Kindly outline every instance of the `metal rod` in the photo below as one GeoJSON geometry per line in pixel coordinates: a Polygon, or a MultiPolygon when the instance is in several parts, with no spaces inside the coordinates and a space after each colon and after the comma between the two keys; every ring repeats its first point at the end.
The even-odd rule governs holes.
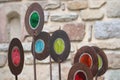
{"type": "Polygon", "coordinates": [[[34,56],[34,80],[38,80],[36,78],[36,61],[34,56]]]}
{"type": "Polygon", "coordinates": [[[96,74],[95,80],[97,80],[98,76],[98,74],[96,74]]]}
{"type": "MultiPolygon", "coordinates": [[[[33,55],[34,61],[33,59],[34,69],[34,80],[37,80],[36,75],[36,65],[35,52],[35,46],[33,46],[33,51],[34,57],[33,55]]],[[[35,42],[34,41],[35,37],[34,35],[33,40],[33,45],[35,42]]]]}
{"type": "Polygon", "coordinates": [[[97,80],[97,76],[96,75],[95,80],[97,80]]]}
{"type": "Polygon", "coordinates": [[[17,74],[15,77],[15,80],[18,80],[17,74]]]}
{"type": "Polygon", "coordinates": [[[58,63],[59,67],[59,80],[61,80],[61,63],[60,62],[58,63]]]}
{"type": "Polygon", "coordinates": [[[50,57],[50,80],[52,80],[52,67],[51,56],[50,57]]]}

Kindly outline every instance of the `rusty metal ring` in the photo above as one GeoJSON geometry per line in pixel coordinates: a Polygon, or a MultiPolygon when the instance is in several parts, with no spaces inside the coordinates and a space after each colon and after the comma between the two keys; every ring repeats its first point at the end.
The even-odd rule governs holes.
{"type": "Polygon", "coordinates": [[[77,63],[82,63],[89,67],[92,72],[93,76],[95,76],[97,74],[98,70],[98,59],[96,53],[94,49],[88,46],[84,46],[80,48],[77,52],[74,58],[74,64],[77,63]],[[91,63],[86,62],[86,61],[83,56],[84,56],[88,57],[86,58],[88,62],[89,61],[91,63]],[[83,62],[82,60],[83,57],[83,62]],[[80,60],[81,60],[81,61],[80,62],[80,60]]]}
{"type": "MultiPolygon", "coordinates": [[[[97,73],[97,76],[100,76],[103,75],[107,71],[108,68],[108,60],[106,55],[102,49],[100,49],[99,47],[93,46],[92,47],[96,51],[96,54],[98,54],[99,57],[102,59],[102,64],[101,66],[100,69],[98,69],[98,73],[97,73]]],[[[98,67],[99,68],[99,67],[98,67]]]]}
{"type": "Polygon", "coordinates": [[[13,41],[10,42],[8,53],[8,65],[10,69],[10,70],[12,73],[12,74],[16,75],[16,76],[20,74],[23,68],[24,62],[24,53],[22,45],[19,39],[15,38],[11,40],[13,41]],[[12,60],[13,56],[12,58],[12,52],[15,47],[18,48],[20,53],[19,52],[20,56],[19,54],[20,58],[20,62],[19,65],[16,66],[13,62],[13,58],[12,60]]]}
{"type": "Polygon", "coordinates": [[[65,61],[68,56],[70,52],[70,41],[68,36],[66,32],[62,30],[58,30],[54,32],[50,39],[50,52],[52,59],[56,62],[61,62],[65,61]]]}
{"type": "MultiPolygon", "coordinates": [[[[70,70],[68,75],[68,79],[67,80],[76,80],[76,78],[79,78],[80,77],[80,80],[93,80],[93,76],[91,70],[83,64],[81,63],[77,63],[72,66],[72,68],[70,70]],[[81,78],[83,78],[81,79],[81,78]],[[79,75],[78,74],[79,74],[79,75]],[[78,75],[78,76],[77,76],[78,75]]],[[[79,80],[79,79],[78,79],[79,80]]]]}
{"type": "Polygon", "coordinates": [[[33,35],[37,36],[43,28],[44,22],[44,13],[42,8],[38,3],[34,3],[30,5],[27,10],[25,17],[25,24],[27,32],[32,36],[35,36],[33,35]],[[32,26],[30,20],[34,23],[33,24],[32,26]],[[35,13],[34,14],[34,15],[31,14],[35,13]],[[29,18],[31,18],[32,15],[32,19],[29,18]],[[35,23],[36,23],[36,24],[35,25],[35,23]]]}
{"type": "Polygon", "coordinates": [[[35,37],[34,42],[32,42],[32,53],[34,57],[33,50],[34,49],[35,54],[35,58],[39,60],[42,60],[49,56],[49,52],[50,54],[49,49],[49,43],[50,37],[49,33],[45,32],[40,32],[38,36],[35,37]],[[34,47],[34,48],[33,49],[33,47],[34,47]]]}

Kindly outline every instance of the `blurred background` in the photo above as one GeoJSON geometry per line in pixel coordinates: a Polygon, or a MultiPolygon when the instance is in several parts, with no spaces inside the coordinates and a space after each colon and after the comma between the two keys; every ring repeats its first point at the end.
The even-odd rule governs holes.
{"type": "MultiPolygon", "coordinates": [[[[105,52],[107,56],[109,63],[109,68],[107,72],[97,80],[120,80],[120,18],[120,1],[118,0],[0,0],[0,80],[14,80],[14,76],[11,73],[8,66],[7,56],[8,54],[8,47],[11,40],[15,37],[19,38],[22,42],[24,48],[25,54],[25,63],[22,73],[18,76],[20,80],[34,80],[33,65],[33,57],[30,50],[31,50],[31,46],[32,38],[26,31],[25,27],[25,23],[24,23],[26,11],[30,5],[31,4],[35,2],[39,3],[42,7],[44,11],[45,17],[45,22],[44,26],[43,31],[49,32],[51,34],[55,31],[59,29],[66,31],[71,41],[71,51],[69,56],[65,62],[61,64],[62,72],[62,80],[67,80],[68,72],[72,65],[74,56],[77,50],[81,47],[85,45],[92,46],[97,46],[103,49],[105,52]]],[[[37,76],[38,80],[50,80],[49,69],[49,56],[48,58],[42,61],[38,61],[36,62],[37,66],[37,76]]],[[[59,80],[58,77],[58,64],[54,62],[53,63],[52,65],[53,69],[53,80],[59,80]]]]}

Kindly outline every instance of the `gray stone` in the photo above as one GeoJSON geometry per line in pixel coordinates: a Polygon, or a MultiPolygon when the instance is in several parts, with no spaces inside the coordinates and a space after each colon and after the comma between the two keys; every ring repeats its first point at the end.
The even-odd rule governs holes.
{"type": "Polygon", "coordinates": [[[109,65],[108,65],[110,69],[120,69],[120,62],[119,64],[120,60],[120,54],[110,53],[111,54],[107,54],[108,62],[109,65]]]}
{"type": "Polygon", "coordinates": [[[44,19],[45,20],[43,21],[48,22],[49,16],[49,12],[48,11],[44,11],[44,16],[45,14],[44,19]]]}
{"type": "Polygon", "coordinates": [[[120,1],[118,0],[107,0],[107,16],[110,17],[115,17],[113,18],[117,17],[120,17],[120,1]]]}
{"type": "MultiPolygon", "coordinates": [[[[31,51],[31,42],[28,43],[27,41],[26,43],[22,43],[22,44],[24,51],[31,51]]],[[[2,43],[4,44],[0,44],[0,51],[8,51],[9,45],[8,43],[2,43]]]]}
{"type": "Polygon", "coordinates": [[[93,9],[99,8],[103,6],[106,2],[105,0],[89,0],[89,7],[93,9]]]}
{"type": "Polygon", "coordinates": [[[44,9],[47,10],[53,10],[59,8],[61,5],[59,1],[58,0],[56,1],[54,0],[50,1],[52,0],[48,1],[49,2],[45,5],[44,9]]]}
{"type": "Polygon", "coordinates": [[[0,51],[8,51],[8,49],[9,45],[7,43],[3,43],[1,44],[0,45],[0,51]]]}
{"type": "Polygon", "coordinates": [[[79,10],[84,9],[88,7],[88,1],[86,0],[82,0],[78,1],[69,1],[67,5],[68,9],[71,10],[79,10]]]}
{"type": "Polygon", "coordinates": [[[78,14],[76,13],[54,13],[56,14],[51,14],[51,21],[56,22],[67,22],[75,20],[78,18],[78,14]]]}
{"type": "Polygon", "coordinates": [[[120,20],[112,20],[112,21],[98,22],[95,23],[94,28],[94,32],[95,38],[99,39],[103,39],[116,38],[120,38],[120,25],[119,27],[120,23],[120,20]]]}
{"type": "Polygon", "coordinates": [[[119,80],[120,78],[120,69],[116,70],[109,70],[105,73],[104,77],[105,75],[105,79],[103,80],[119,80]]]}
{"type": "Polygon", "coordinates": [[[86,21],[91,20],[98,20],[103,18],[103,13],[99,10],[82,10],[80,13],[82,19],[86,21]]]}
{"type": "Polygon", "coordinates": [[[7,55],[1,54],[0,55],[0,67],[4,67],[7,61],[7,55]]]}

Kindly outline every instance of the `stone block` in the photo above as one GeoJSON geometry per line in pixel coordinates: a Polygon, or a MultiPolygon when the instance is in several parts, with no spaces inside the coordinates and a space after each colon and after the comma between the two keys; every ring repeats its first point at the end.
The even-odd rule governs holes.
{"type": "Polygon", "coordinates": [[[67,8],[70,10],[77,10],[86,9],[88,6],[88,1],[86,0],[78,0],[80,1],[76,0],[78,1],[69,1],[67,5],[67,8]]]}
{"type": "Polygon", "coordinates": [[[104,77],[105,75],[105,79],[103,80],[119,80],[120,78],[120,69],[116,69],[118,70],[109,70],[105,73],[104,77]]]}
{"type": "Polygon", "coordinates": [[[120,23],[120,20],[112,20],[110,21],[100,21],[95,23],[94,26],[94,34],[96,39],[103,39],[116,38],[120,38],[120,25],[119,27],[120,23]]]}
{"type": "Polygon", "coordinates": [[[7,43],[3,43],[1,44],[0,45],[0,51],[8,51],[8,49],[9,45],[7,43]]]}
{"type": "Polygon", "coordinates": [[[120,2],[119,0],[107,0],[107,16],[111,18],[111,17],[116,18],[116,17],[120,17],[120,4],[119,6],[120,2]]]}
{"type": "Polygon", "coordinates": [[[95,20],[99,20],[103,18],[103,13],[99,10],[82,10],[80,13],[81,18],[86,21],[95,20]]]}
{"type": "Polygon", "coordinates": [[[76,13],[53,13],[55,14],[51,14],[51,21],[56,22],[69,22],[77,19],[78,18],[78,14],[76,13]]]}
{"type": "Polygon", "coordinates": [[[105,0],[89,0],[89,7],[93,9],[97,9],[102,7],[106,2],[105,0]]]}
{"type": "Polygon", "coordinates": [[[73,24],[75,23],[71,23],[69,24],[65,24],[63,28],[64,32],[65,30],[68,35],[71,41],[76,41],[83,40],[85,33],[85,25],[83,23],[79,23],[73,24]]]}
{"type": "Polygon", "coordinates": [[[109,63],[109,68],[112,69],[120,69],[120,54],[116,54],[112,53],[111,54],[107,54],[108,62],[109,62],[108,65],[109,63]]]}
{"type": "Polygon", "coordinates": [[[7,61],[7,55],[5,54],[0,54],[0,68],[5,66],[5,65],[7,61]]]}
{"type": "Polygon", "coordinates": [[[44,19],[45,23],[48,22],[49,18],[49,12],[48,11],[44,11],[44,19]]]}
{"type": "Polygon", "coordinates": [[[95,44],[99,47],[103,49],[108,49],[115,50],[120,49],[120,45],[118,44],[120,44],[120,40],[118,39],[109,39],[111,40],[106,40],[96,41],[92,42],[95,44]]]}
{"type": "Polygon", "coordinates": [[[60,1],[56,0],[49,0],[45,6],[44,7],[45,10],[53,10],[59,8],[61,5],[60,1]]]}

